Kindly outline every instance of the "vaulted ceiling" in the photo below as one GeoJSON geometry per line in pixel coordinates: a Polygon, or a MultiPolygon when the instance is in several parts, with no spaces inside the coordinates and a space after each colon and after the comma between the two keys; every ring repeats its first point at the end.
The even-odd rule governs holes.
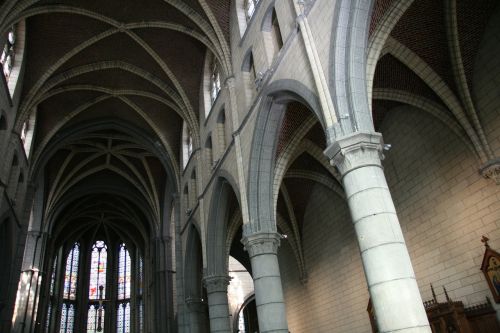
{"type": "Polygon", "coordinates": [[[182,125],[184,120],[196,136],[198,129],[199,90],[207,49],[214,54],[222,65],[222,71],[228,72],[229,7],[230,0],[164,0],[122,1],[116,0],[6,1],[2,5],[1,21],[7,18],[6,26],[24,19],[26,23],[26,62],[17,127],[33,112],[37,112],[37,129],[32,150],[32,165],[45,171],[35,170],[45,181],[46,218],[69,211],[75,216],[88,216],[89,206],[76,204],[82,199],[68,199],[68,194],[78,187],[83,194],[86,187],[99,181],[103,183],[119,183],[125,181],[128,193],[118,200],[116,195],[103,195],[107,190],[103,187],[85,195],[86,201],[99,200],[101,205],[92,206],[97,217],[105,207],[118,206],[126,213],[129,204],[138,205],[138,200],[132,200],[134,196],[141,199],[147,208],[142,214],[142,219],[160,221],[163,214],[161,204],[165,199],[165,188],[174,191],[179,177],[179,162],[182,125]]]}

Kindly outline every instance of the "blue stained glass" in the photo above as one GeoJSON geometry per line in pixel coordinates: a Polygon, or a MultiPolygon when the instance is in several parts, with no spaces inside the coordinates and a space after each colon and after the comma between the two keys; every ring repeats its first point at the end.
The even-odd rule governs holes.
{"type": "Polygon", "coordinates": [[[63,302],[61,313],[61,314],[60,333],[66,333],[67,315],[67,305],[64,303],[63,302]]]}
{"type": "Polygon", "coordinates": [[[139,318],[139,332],[141,333],[143,332],[144,322],[144,307],[142,299],[140,299],[139,302],[138,310],[139,318]]]}
{"type": "Polygon", "coordinates": [[[98,300],[102,296],[103,300],[105,298],[106,284],[107,262],[107,247],[104,241],[96,241],[92,248],[91,261],[90,279],[89,294],[89,299],[94,300],[98,300]],[[104,287],[102,290],[102,295],[100,295],[100,286],[104,287]]]}
{"type": "Polygon", "coordinates": [[[142,295],[143,293],[143,278],[144,280],[143,265],[144,265],[142,256],[140,256],[139,261],[139,267],[138,278],[139,282],[138,289],[139,295],[142,295]]]}
{"type": "Polygon", "coordinates": [[[48,333],[50,328],[51,317],[52,313],[52,304],[51,302],[48,304],[47,313],[45,327],[45,332],[48,333]]]}
{"type": "Polygon", "coordinates": [[[56,275],[57,255],[54,260],[51,275],[50,293],[50,296],[53,296],[54,294],[55,279],[56,275]]]}
{"type": "Polygon", "coordinates": [[[79,251],[80,244],[75,243],[67,258],[66,263],[66,267],[64,283],[64,289],[63,298],[66,299],[75,300],[76,298],[77,281],[78,275],[79,251]]]}
{"type": "Polygon", "coordinates": [[[126,248],[125,244],[122,243],[120,246],[119,255],[118,280],[118,299],[121,300],[130,298],[131,274],[131,260],[129,252],[126,248]]]}

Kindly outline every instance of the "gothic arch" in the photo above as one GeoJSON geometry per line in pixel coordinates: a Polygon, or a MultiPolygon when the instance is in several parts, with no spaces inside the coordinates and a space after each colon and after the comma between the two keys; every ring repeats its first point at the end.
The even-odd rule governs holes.
{"type": "MultiPolygon", "coordinates": [[[[274,201],[273,184],[275,169],[275,156],[280,128],[286,110],[287,104],[293,101],[303,104],[316,115],[320,115],[316,96],[299,83],[291,80],[277,81],[271,84],[265,94],[257,118],[252,143],[250,158],[248,191],[249,211],[251,215],[249,225],[244,225],[244,234],[251,234],[257,232],[276,232],[276,216],[274,208],[274,201]]],[[[317,117],[323,127],[323,117],[317,117]]]]}
{"type": "Polygon", "coordinates": [[[226,254],[226,241],[228,234],[229,223],[232,216],[235,212],[239,210],[240,204],[240,200],[236,193],[238,193],[236,184],[232,178],[227,178],[219,176],[215,184],[211,200],[210,209],[208,220],[206,244],[207,260],[207,275],[222,276],[227,275],[227,269],[228,258],[226,254]]]}

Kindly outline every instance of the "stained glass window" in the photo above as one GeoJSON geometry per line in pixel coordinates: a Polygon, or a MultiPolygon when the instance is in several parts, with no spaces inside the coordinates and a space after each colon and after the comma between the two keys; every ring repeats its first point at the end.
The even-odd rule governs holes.
{"type": "Polygon", "coordinates": [[[101,295],[99,293],[99,287],[103,285],[102,292],[102,298],[105,299],[106,283],[107,251],[107,247],[104,241],[96,241],[92,247],[91,260],[90,280],[89,293],[89,300],[98,300],[101,295]]]}
{"type": "Polygon", "coordinates": [[[45,327],[45,333],[48,333],[50,328],[51,317],[52,313],[52,304],[51,302],[48,304],[47,313],[45,327]]]}
{"type": "Polygon", "coordinates": [[[140,299],[138,303],[138,315],[139,321],[139,332],[141,333],[143,332],[144,322],[144,307],[142,299],[140,299]]]}
{"type": "Polygon", "coordinates": [[[122,303],[118,304],[117,315],[117,333],[130,333],[130,302],[124,302],[126,303],[122,303]]]}
{"type": "Polygon", "coordinates": [[[53,296],[54,294],[55,279],[56,275],[56,274],[57,256],[56,256],[53,263],[51,275],[50,292],[50,296],[53,296]]]}
{"type": "Polygon", "coordinates": [[[77,281],[78,275],[78,270],[80,249],[80,245],[77,243],[75,243],[67,258],[66,263],[66,267],[64,283],[64,290],[63,297],[64,299],[75,300],[76,298],[77,281]]]}
{"type": "Polygon", "coordinates": [[[91,305],[90,305],[88,310],[87,329],[87,333],[92,333],[99,332],[103,333],[104,331],[105,310],[104,305],[100,308],[98,304],[93,304],[91,305]]]}
{"type": "Polygon", "coordinates": [[[139,257],[138,270],[138,291],[139,295],[142,295],[143,293],[143,281],[144,277],[143,266],[144,265],[142,256],[139,257]]]}
{"type": "Polygon", "coordinates": [[[118,299],[121,300],[130,298],[131,274],[131,259],[128,251],[124,243],[120,244],[119,254],[118,277],[118,299]]]}
{"type": "Polygon", "coordinates": [[[8,82],[14,64],[15,50],[16,35],[15,34],[15,26],[12,26],[9,30],[7,34],[7,40],[5,44],[0,58],[0,62],[2,66],[4,75],[8,82]]]}
{"type": "Polygon", "coordinates": [[[61,316],[60,333],[73,333],[74,326],[75,308],[73,304],[69,304],[63,303],[62,307],[61,316]]]}

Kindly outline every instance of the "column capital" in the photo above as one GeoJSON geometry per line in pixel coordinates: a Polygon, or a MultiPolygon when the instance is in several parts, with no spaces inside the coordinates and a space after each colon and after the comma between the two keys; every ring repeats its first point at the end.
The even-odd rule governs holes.
{"type": "Polygon", "coordinates": [[[494,180],[497,185],[500,185],[500,158],[496,158],[488,161],[479,169],[479,172],[484,178],[494,180]]]}
{"type": "Polygon", "coordinates": [[[248,235],[243,237],[242,242],[246,251],[248,251],[250,258],[260,255],[265,254],[277,254],[278,248],[280,244],[281,235],[275,231],[270,233],[257,233],[248,235]]]}
{"type": "Polygon", "coordinates": [[[231,278],[230,276],[224,275],[218,276],[220,275],[211,275],[203,278],[203,283],[207,290],[207,293],[210,294],[216,292],[227,292],[227,288],[230,282],[231,278]]]}
{"type": "Polygon", "coordinates": [[[324,153],[330,160],[330,164],[337,166],[342,176],[344,176],[351,171],[364,166],[381,166],[381,161],[383,158],[383,143],[382,134],[375,132],[357,132],[337,139],[332,144],[328,146],[324,153]]]}

